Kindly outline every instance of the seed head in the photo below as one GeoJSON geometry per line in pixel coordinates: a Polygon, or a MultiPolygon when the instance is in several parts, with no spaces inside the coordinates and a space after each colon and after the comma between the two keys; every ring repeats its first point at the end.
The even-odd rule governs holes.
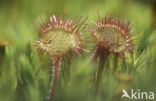
{"type": "Polygon", "coordinates": [[[36,43],[37,43],[37,47],[47,53],[54,57],[60,57],[62,56],[71,50],[75,51],[78,55],[79,53],[79,51],[84,50],[85,52],[85,49],[81,48],[80,43],[81,43],[80,39],[80,35],[83,31],[84,27],[84,24],[87,19],[87,18],[82,22],[80,24],[80,18],[78,19],[74,19],[66,20],[65,18],[57,17],[54,14],[49,20],[47,23],[41,19],[42,23],[39,23],[41,27],[41,29],[38,29],[37,33],[38,32],[40,36],[39,38],[41,39],[38,41],[32,41],[36,43]],[[82,27],[83,25],[83,28],[80,27],[82,27]]]}
{"type": "Polygon", "coordinates": [[[89,31],[93,34],[94,40],[95,40],[97,44],[95,48],[96,52],[98,52],[99,53],[95,53],[97,57],[105,51],[109,52],[107,53],[112,53],[116,55],[120,55],[120,54],[124,55],[125,51],[126,52],[132,51],[131,50],[133,43],[132,36],[130,30],[130,25],[129,27],[130,22],[124,21],[120,21],[119,18],[112,18],[110,14],[110,17],[107,17],[107,14],[104,18],[99,17],[96,24],[91,26],[89,31]]]}

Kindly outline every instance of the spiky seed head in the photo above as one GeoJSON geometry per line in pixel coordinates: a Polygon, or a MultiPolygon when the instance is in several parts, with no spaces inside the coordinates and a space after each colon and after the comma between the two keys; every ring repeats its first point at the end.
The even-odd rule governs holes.
{"type": "Polygon", "coordinates": [[[92,33],[94,38],[97,43],[96,47],[102,47],[108,51],[112,53],[118,54],[128,52],[131,50],[133,43],[132,36],[134,35],[131,35],[130,28],[129,24],[130,24],[129,22],[125,21],[120,21],[119,18],[113,18],[112,19],[111,14],[109,18],[106,14],[106,16],[102,18],[100,16],[98,19],[97,23],[91,27],[89,31],[92,33]]]}
{"type": "Polygon", "coordinates": [[[78,42],[76,41],[78,41],[76,36],[72,34],[70,34],[66,32],[60,30],[56,30],[54,31],[48,32],[46,35],[42,36],[40,44],[39,43],[40,48],[44,49],[47,53],[48,52],[53,55],[61,55],[65,54],[68,50],[74,48],[78,46],[78,42]]]}
{"type": "Polygon", "coordinates": [[[46,22],[42,20],[42,18],[41,17],[42,23],[39,23],[41,27],[42,28],[38,30],[38,32],[40,36],[40,40],[38,41],[32,41],[38,44],[37,45],[39,48],[40,49],[46,52],[52,56],[58,56],[56,57],[62,56],[68,52],[68,51],[73,50],[74,50],[78,55],[80,50],[86,50],[82,48],[81,49],[80,42],[81,44],[80,37],[80,33],[82,33],[83,29],[81,28],[84,24],[87,18],[82,22],[80,24],[80,19],[73,19],[67,20],[63,18],[59,17],[55,17],[54,14],[51,18],[50,16],[49,22],[46,23],[46,22]]]}

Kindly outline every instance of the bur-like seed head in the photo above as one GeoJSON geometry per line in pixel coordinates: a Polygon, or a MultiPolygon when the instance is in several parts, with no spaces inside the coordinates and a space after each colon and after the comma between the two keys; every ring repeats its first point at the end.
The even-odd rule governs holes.
{"type": "Polygon", "coordinates": [[[134,35],[131,35],[130,28],[129,24],[130,24],[129,22],[125,21],[120,21],[119,18],[113,18],[110,16],[109,18],[106,14],[106,16],[102,18],[100,16],[98,19],[97,23],[91,27],[89,31],[92,33],[94,38],[97,43],[96,48],[99,47],[103,47],[103,49],[109,51],[111,53],[119,54],[122,53],[120,54],[127,52],[129,52],[131,50],[133,43],[132,36],[134,35]]]}
{"type": "Polygon", "coordinates": [[[80,39],[80,35],[83,31],[84,29],[84,22],[85,22],[87,18],[82,22],[80,24],[80,18],[78,19],[73,19],[67,20],[63,18],[59,17],[55,17],[54,14],[51,18],[50,16],[49,22],[46,23],[46,22],[42,20],[42,18],[41,17],[42,23],[39,23],[41,27],[42,28],[38,30],[38,32],[40,36],[40,40],[38,41],[34,41],[40,49],[49,54],[52,56],[58,56],[56,57],[62,56],[71,50],[75,51],[78,55],[80,50],[86,50],[82,48],[81,49],[80,43],[81,43],[80,39]],[[83,28],[80,27],[82,27],[83,25],[83,28]]]}
{"type": "Polygon", "coordinates": [[[48,52],[52,55],[62,55],[68,52],[68,50],[73,48],[78,47],[78,40],[76,35],[70,34],[61,30],[56,30],[49,32],[45,35],[42,36],[41,41],[39,45],[41,49],[43,49],[47,52],[48,52]]]}
{"type": "Polygon", "coordinates": [[[123,32],[118,28],[116,26],[106,25],[106,26],[100,29],[99,30],[97,34],[96,35],[96,36],[98,40],[97,41],[101,44],[99,45],[106,47],[104,48],[109,48],[109,50],[115,52],[119,52],[123,50],[125,50],[126,44],[126,38],[124,38],[124,37],[121,33],[123,32]]]}

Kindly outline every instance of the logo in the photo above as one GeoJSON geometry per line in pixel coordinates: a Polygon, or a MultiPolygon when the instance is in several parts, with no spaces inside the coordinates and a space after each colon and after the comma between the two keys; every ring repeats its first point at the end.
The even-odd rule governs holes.
{"type": "Polygon", "coordinates": [[[140,100],[145,99],[150,100],[154,99],[154,92],[143,92],[139,90],[135,91],[132,89],[130,91],[130,95],[125,89],[121,90],[123,91],[123,93],[121,97],[121,99],[125,98],[132,99],[136,99],[140,100]]]}

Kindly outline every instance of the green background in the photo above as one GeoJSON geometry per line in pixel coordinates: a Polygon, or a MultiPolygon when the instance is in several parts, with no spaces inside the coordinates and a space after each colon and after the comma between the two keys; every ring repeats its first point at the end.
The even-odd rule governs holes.
{"type": "MultiPolygon", "coordinates": [[[[109,12],[115,17],[117,17],[131,21],[132,31],[137,33],[136,37],[138,45],[135,48],[134,53],[130,56],[127,55],[126,64],[121,63],[122,59],[119,61],[121,62],[118,70],[115,74],[112,70],[113,66],[113,58],[112,54],[109,58],[109,63],[107,67],[103,73],[102,80],[99,86],[99,90],[95,95],[93,85],[91,80],[92,76],[92,71],[96,69],[97,65],[90,64],[89,60],[92,54],[93,53],[86,53],[79,57],[74,55],[72,61],[65,61],[61,64],[63,64],[66,71],[60,72],[60,76],[58,82],[55,95],[55,101],[120,101],[121,99],[122,89],[126,89],[128,92],[131,89],[144,91],[149,92],[156,92],[156,78],[155,80],[156,65],[156,2],[151,0],[83,0],[1,0],[0,3],[0,101],[49,101],[47,100],[50,84],[52,59],[36,50],[31,46],[31,42],[26,39],[36,39],[35,26],[37,21],[40,22],[40,15],[43,19],[47,19],[47,15],[52,15],[58,13],[62,14],[67,11],[69,18],[77,16],[78,17],[82,16],[82,18],[88,17],[89,18],[86,23],[90,24],[98,19],[97,11],[99,11],[100,16],[105,16],[109,12]],[[71,62],[71,65],[69,66],[68,62],[71,62]],[[69,73],[69,68],[70,66],[70,76],[69,73]]],[[[83,47],[89,49],[87,50],[92,50],[93,43],[88,43],[83,47]]],[[[81,36],[85,37],[90,33],[86,32],[81,36]]],[[[128,99],[123,99],[121,100],[128,101],[128,99]]]]}

